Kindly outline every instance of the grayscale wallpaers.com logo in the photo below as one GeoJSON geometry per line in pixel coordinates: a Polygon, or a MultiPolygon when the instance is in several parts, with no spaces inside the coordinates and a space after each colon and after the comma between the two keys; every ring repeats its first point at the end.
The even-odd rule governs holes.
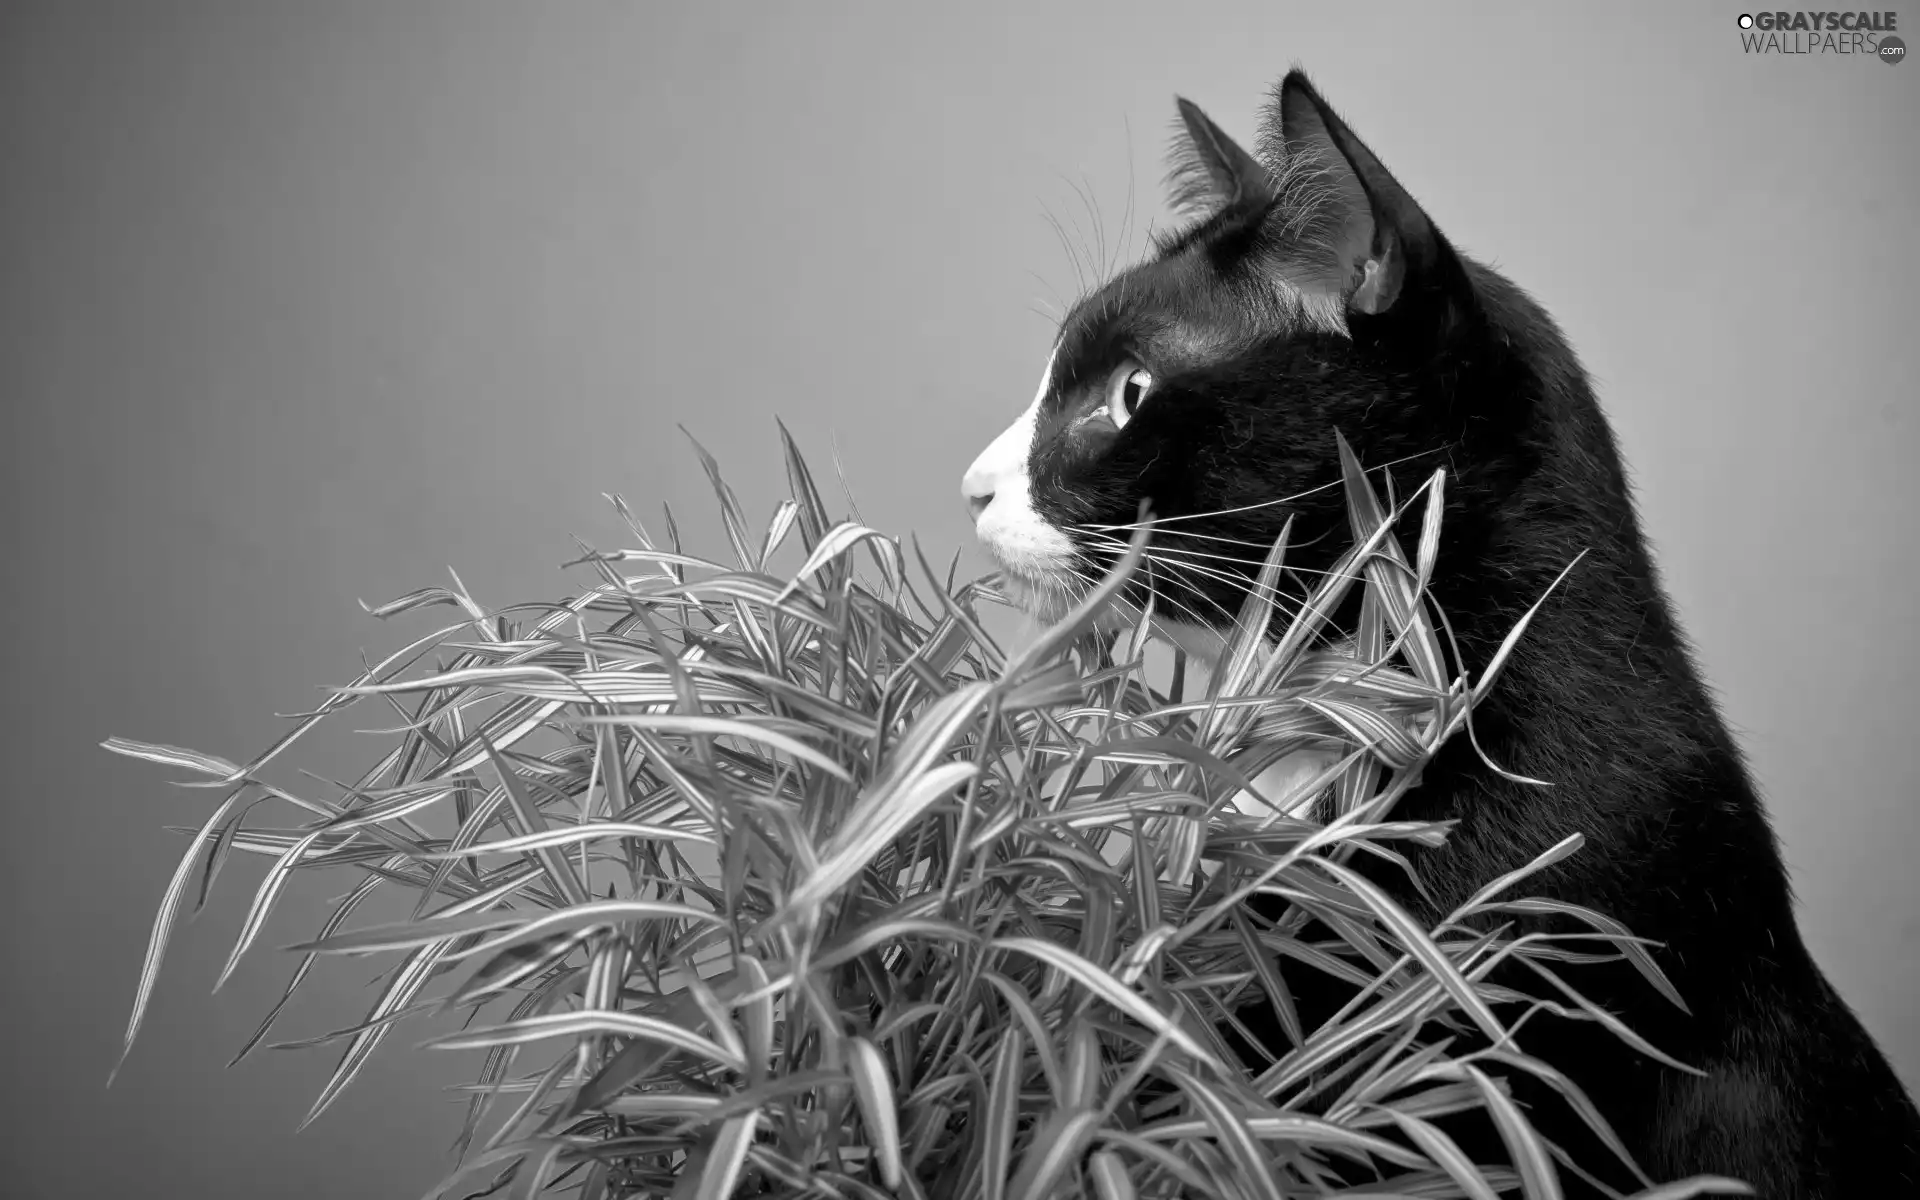
{"type": "Polygon", "coordinates": [[[1905,60],[1906,44],[1897,36],[1897,14],[1891,11],[1875,12],[1767,12],[1740,15],[1737,19],[1744,52],[1751,54],[1808,55],[1855,55],[1891,64],[1905,60]]]}

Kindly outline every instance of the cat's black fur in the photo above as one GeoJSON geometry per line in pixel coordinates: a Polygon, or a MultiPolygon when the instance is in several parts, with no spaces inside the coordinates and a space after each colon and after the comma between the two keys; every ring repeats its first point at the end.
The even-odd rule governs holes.
{"type": "MultiPolygon", "coordinates": [[[[1531,881],[1532,891],[1594,908],[1663,945],[1655,955],[1692,1010],[1684,1014],[1626,969],[1568,967],[1569,979],[1667,1053],[1708,1073],[1692,1077],[1637,1057],[1596,1025],[1536,1018],[1521,1041],[1585,1088],[1654,1180],[1711,1172],[1746,1179],[1769,1199],[1920,1196],[1920,1115],[1873,1041],[1809,956],[1796,925],[1787,874],[1743,759],[1697,672],[1649,558],[1613,436],[1578,361],[1551,318],[1519,288],[1458,252],[1297,71],[1277,87],[1257,160],[1184,101],[1179,198],[1207,210],[1202,219],[1082,302],[1068,316],[1028,462],[1035,510],[1057,529],[1131,521],[1143,496],[1160,517],[1242,510],[1176,524],[1162,544],[1259,557],[1212,537],[1265,546],[1292,515],[1296,566],[1325,567],[1344,539],[1334,431],[1342,432],[1368,467],[1400,462],[1403,489],[1442,465],[1449,474],[1443,540],[1433,594],[1456,630],[1463,668],[1478,672],[1516,621],[1580,552],[1587,555],[1539,613],[1475,724],[1491,761],[1554,786],[1529,786],[1496,776],[1462,738],[1443,751],[1397,815],[1460,822],[1446,845],[1415,864],[1439,911],[1579,830],[1586,849],[1531,881]],[[1154,387],[1125,428],[1085,417],[1116,364],[1131,358],[1152,371],[1154,387]]],[[[1222,616],[1240,605],[1235,582],[1191,575],[1157,579],[1161,607],[1222,616]]],[[[1623,1190],[1634,1183],[1541,1104],[1540,1126],[1623,1190]]],[[[1436,915],[1404,882],[1382,875],[1415,910],[1436,915]]],[[[1244,578],[1253,567],[1209,561],[1244,578]]]]}

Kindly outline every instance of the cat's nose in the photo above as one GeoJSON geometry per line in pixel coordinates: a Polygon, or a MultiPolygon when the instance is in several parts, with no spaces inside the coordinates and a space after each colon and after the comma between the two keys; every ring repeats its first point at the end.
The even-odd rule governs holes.
{"type": "Polygon", "coordinates": [[[994,498],[998,481],[997,473],[977,462],[963,477],[961,491],[972,519],[977,523],[994,498]]]}

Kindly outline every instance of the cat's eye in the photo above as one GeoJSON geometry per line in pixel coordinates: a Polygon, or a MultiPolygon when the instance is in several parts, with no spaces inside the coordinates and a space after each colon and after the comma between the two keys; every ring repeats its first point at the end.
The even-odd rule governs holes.
{"type": "Polygon", "coordinates": [[[1144,400],[1152,385],[1152,375],[1138,364],[1129,362],[1121,365],[1110,377],[1107,384],[1105,402],[1107,412],[1116,429],[1124,428],[1144,400]]]}

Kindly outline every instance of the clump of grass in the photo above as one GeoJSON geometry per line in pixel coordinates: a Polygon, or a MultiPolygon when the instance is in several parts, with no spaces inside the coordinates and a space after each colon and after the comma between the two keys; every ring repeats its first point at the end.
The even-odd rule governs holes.
{"type": "MultiPolygon", "coordinates": [[[[332,870],[353,882],[300,954],[289,997],[322,956],[398,955],[365,1019],[323,1038],[343,1051],[308,1120],[334,1103],[400,1021],[451,1010],[465,1023],[428,1046],[485,1051],[450,1188],[518,1194],[983,1198],[1332,1195],[1360,1176],[1366,1195],[1557,1197],[1562,1154],[1537,1136],[1506,1084],[1517,1072],[1559,1078],[1525,1054],[1497,1008],[1600,1018],[1567,990],[1529,1002],[1487,982],[1498,964],[1524,960],[1547,977],[1566,951],[1508,928],[1526,874],[1579,848],[1577,836],[1428,928],[1353,869],[1352,857],[1441,842],[1446,828],[1390,819],[1436,747],[1465,731],[1525,621],[1478,681],[1448,678],[1427,590],[1438,545],[1442,475],[1389,509],[1342,444],[1354,545],[1296,613],[1270,604],[1286,543],[1276,545],[1206,686],[1150,687],[1140,633],[1098,635],[1094,620],[1142,561],[1146,531],[1070,614],[1017,654],[997,646],[977,617],[992,581],[954,585],[893,539],[830,514],[789,437],[790,497],[757,534],[705,452],[734,562],[708,561],[651,535],[616,497],[635,544],[579,559],[597,581],[566,600],[488,612],[457,586],[422,590],[373,611],[380,617],[451,605],[462,618],[370,667],[245,766],[189,751],[115,739],[109,749],[199,773],[227,794],[193,839],[161,904],[126,1037],[133,1045],[176,917],[235,851],[271,859],[225,971],[247,953],[294,873],[332,870]],[[267,782],[263,772],[316,724],[371,704],[396,714],[384,754],[355,782],[315,797],[267,782]],[[1222,1038],[1237,1009],[1263,996],[1280,1015],[1292,1048],[1257,1072],[1240,1065],[1222,1038]],[[1301,1028],[1286,980],[1297,970],[1327,970],[1363,986],[1355,1002],[1317,1028],[1301,1028]],[[1475,1108],[1494,1119],[1511,1161],[1470,1163],[1436,1121],[1475,1108]],[[1252,781],[1277,754],[1332,747],[1333,766],[1282,796],[1261,796],[1252,781]],[[1331,650],[1325,615],[1355,588],[1362,594],[1350,653],[1331,650]],[[394,894],[413,904],[409,920],[355,926],[357,909],[394,894]],[[282,800],[306,818],[283,829],[246,823],[259,801],[282,800]],[[1257,892],[1286,902],[1279,921],[1258,918],[1244,902],[1257,892]],[[1423,513],[1411,561],[1394,531],[1417,506],[1423,513]],[[1485,1038],[1483,1051],[1431,1034],[1449,1027],[1485,1038]]],[[[1592,914],[1595,936],[1666,984],[1625,931],[1592,914]]],[[[1677,1197],[1736,1186],[1703,1178],[1645,1194],[1677,1197]]],[[[282,1008],[276,1007],[241,1054],[263,1044],[282,1008]]],[[[1582,1097],[1566,1096],[1617,1147],[1582,1097]]]]}

